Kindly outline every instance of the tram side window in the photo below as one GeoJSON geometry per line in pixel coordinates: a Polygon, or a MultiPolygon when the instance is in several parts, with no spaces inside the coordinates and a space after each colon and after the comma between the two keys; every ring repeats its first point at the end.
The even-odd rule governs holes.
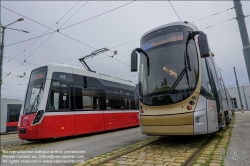
{"type": "Polygon", "coordinates": [[[47,110],[68,110],[69,108],[69,85],[66,83],[62,83],[58,81],[53,81],[51,87],[48,103],[47,108],[47,110]]]}
{"type": "Polygon", "coordinates": [[[107,110],[114,109],[121,109],[121,103],[119,90],[105,90],[106,94],[106,108],[107,110]]]}
{"type": "Polygon", "coordinates": [[[135,109],[135,105],[133,93],[129,92],[124,92],[126,91],[122,92],[122,103],[123,109],[135,109]]]}
{"type": "Polygon", "coordinates": [[[94,89],[83,89],[82,94],[83,94],[82,98],[83,96],[83,109],[86,110],[95,109],[99,109],[98,95],[98,91],[94,89]]]}
{"type": "Polygon", "coordinates": [[[75,95],[76,109],[81,110],[94,110],[99,109],[99,100],[98,89],[91,89],[81,88],[75,87],[75,95]]]}
{"type": "Polygon", "coordinates": [[[218,92],[218,97],[220,104],[220,109],[224,108],[223,107],[222,102],[221,89],[219,84],[217,75],[214,64],[212,58],[208,57],[210,58],[207,58],[208,63],[210,70],[212,79],[213,79],[216,89],[215,90],[217,94],[218,92]]]}
{"type": "Polygon", "coordinates": [[[213,94],[211,85],[209,80],[208,73],[206,66],[205,58],[203,58],[201,59],[202,71],[202,87],[201,92],[203,95],[209,99],[214,99],[214,95],[213,94]]]}
{"type": "Polygon", "coordinates": [[[213,77],[215,82],[216,88],[219,92],[220,89],[219,84],[216,72],[213,61],[210,57],[208,58],[207,58],[209,66],[211,70],[212,74],[213,77]]]}
{"type": "Polygon", "coordinates": [[[82,88],[75,87],[75,109],[83,109],[83,101],[82,92],[82,88]]]}

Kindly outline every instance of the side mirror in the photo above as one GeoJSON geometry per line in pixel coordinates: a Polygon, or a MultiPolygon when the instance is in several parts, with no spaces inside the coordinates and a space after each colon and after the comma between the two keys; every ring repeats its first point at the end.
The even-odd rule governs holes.
{"type": "Polygon", "coordinates": [[[209,57],[210,56],[209,52],[209,48],[208,44],[207,35],[203,33],[200,33],[199,38],[199,43],[201,58],[209,57]]]}
{"type": "Polygon", "coordinates": [[[131,72],[136,72],[137,71],[137,67],[138,63],[137,64],[138,60],[137,62],[138,56],[136,52],[137,51],[133,51],[131,54],[131,72]]]}

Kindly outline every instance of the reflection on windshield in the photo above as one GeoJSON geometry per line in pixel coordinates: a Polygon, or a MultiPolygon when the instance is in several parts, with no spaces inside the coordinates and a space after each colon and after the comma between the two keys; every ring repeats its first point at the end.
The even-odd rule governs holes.
{"type": "Polygon", "coordinates": [[[29,114],[37,112],[39,106],[41,101],[42,95],[43,97],[44,88],[46,77],[46,68],[44,68],[36,70],[31,73],[31,77],[28,88],[26,96],[24,110],[24,114],[29,114]]]}
{"type": "MultiPolygon", "coordinates": [[[[141,86],[140,89],[141,96],[157,94],[163,92],[167,92],[173,85],[177,78],[180,74],[185,66],[184,65],[184,57],[183,55],[185,51],[185,44],[177,44],[163,47],[165,46],[155,48],[145,52],[149,55],[150,65],[151,63],[150,72],[150,76],[147,75],[147,67],[146,63],[147,61],[145,57],[141,56],[140,74],[139,81],[141,86]]],[[[180,82],[175,89],[175,91],[182,92],[190,90],[195,88],[198,76],[198,63],[196,49],[193,41],[190,41],[188,48],[192,70],[188,71],[190,84],[189,88],[187,80],[184,76],[180,81],[180,82]]]]}
{"type": "Polygon", "coordinates": [[[43,87],[43,83],[41,83],[39,90],[37,86],[36,86],[32,88],[32,92],[30,100],[30,104],[31,106],[30,110],[26,110],[27,112],[32,113],[37,111],[38,109],[38,107],[40,103],[40,99],[43,94],[44,89],[43,87]]]}

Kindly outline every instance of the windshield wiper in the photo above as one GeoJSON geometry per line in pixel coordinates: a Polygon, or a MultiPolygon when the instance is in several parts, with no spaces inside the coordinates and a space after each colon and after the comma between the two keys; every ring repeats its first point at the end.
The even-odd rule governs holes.
{"type": "MultiPolygon", "coordinates": [[[[186,71],[185,73],[186,75],[188,86],[189,90],[190,89],[189,78],[188,72],[186,71]]],[[[186,59],[187,57],[184,52],[184,59],[185,57],[184,62],[186,65],[186,61],[188,61],[186,59]]],[[[187,67],[189,66],[185,65],[185,68],[189,68],[187,67]]],[[[191,71],[191,66],[189,70],[191,71]]],[[[189,62],[190,64],[190,61],[189,62]]]]}
{"type": "Polygon", "coordinates": [[[34,112],[31,110],[36,109],[38,108],[36,108],[38,105],[38,103],[40,99],[40,94],[43,89],[43,82],[40,87],[39,91],[35,99],[29,112],[30,113],[34,112]],[[35,106],[35,104],[36,104],[36,105],[35,106]]]}
{"type": "Polygon", "coordinates": [[[182,71],[178,77],[169,91],[168,94],[172,93],[172,92],[176,87],[179,83],[184,74],[186,74],[187,81],[189,89],[190,89],[189,80],[189,78],[187,70],[191,71],[191,67],[190,60],[187,47],[188,47],[188,44],[191,39],[193,39],[194,36],[200,33],[199,31],[192,31],[194,32],[190,32],[188,35],[188,38],[187,38],[185,50],[184,55],[184,63],[185,67],[182,71]]]}
{"type": "Polygon", "coordinates": [[[185,51],[184,53],[184,66],[185,66],[181,73],[180,74],[177,78],[173,85],[167,94],[171,94],[172,92],[176,87],[179,83],[185,73],[186,73],[187,80],[188,82],[188,86],[189,84],[189,80],[187,70],[189,69],[187,65],[187,61],[185,51]]]}

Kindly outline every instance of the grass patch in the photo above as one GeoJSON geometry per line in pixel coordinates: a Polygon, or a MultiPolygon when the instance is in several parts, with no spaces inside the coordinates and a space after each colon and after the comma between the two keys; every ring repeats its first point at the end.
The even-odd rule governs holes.
{"type": "Polygon", "coordinates": [[[195,161],[193,165],[196,164],[200,164],[202,166],[207,166],[214,160],[219,161],[221,162],[215,162],[223,166],[224,162],[224,157],[222,152],[224,151],[226,153],[228,148],[231,136],[232,128],[234,121],[234,117],[233,117],[231,122],[228,126],[224,131],[217,132],[212,140],[208,143],[204,149],[199,155],[195,161]],[[206,152],[209,145],[210,146],[212,142],[216,141],[214,140],[218,140],[210,154],[204,154],[205,150],[206,152]],[[228,137],[226,145],[221,142],[223,138],[227,136],[227,135],[224,134],[227,132],[228,132],[228,137]],[[214,155],[217,155],[218,157],[218,150],[216,154],[215,152],[219,149],[221,149],[220,155],[221,159],[218,159],[214,158],[214,155]],[[203,160],[205,159],[201,157],[206,157],[208,158],[205,163],[202,163],[196,161],[198,160],[203,160]]]}

